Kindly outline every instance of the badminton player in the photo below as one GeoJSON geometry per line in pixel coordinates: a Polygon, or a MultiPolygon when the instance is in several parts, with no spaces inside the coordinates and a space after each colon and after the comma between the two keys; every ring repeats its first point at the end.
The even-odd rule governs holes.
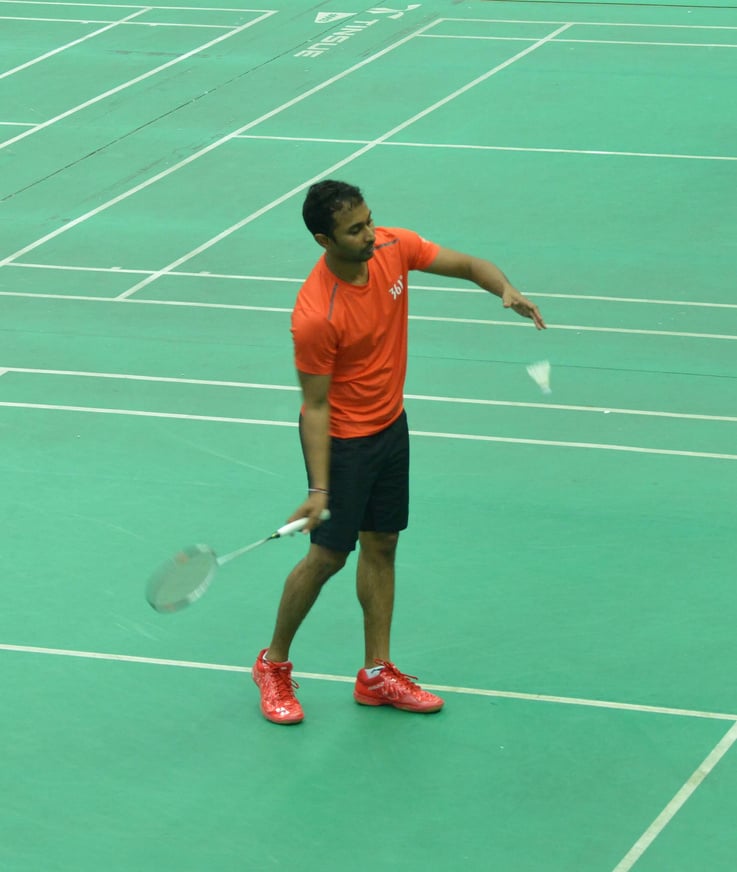
{"type": "Polygon", "coordinates": [[[411,712],[427,713],[441,710],[444,700],[424,690],[391,662],[390,639],[395,583],[395,556],[399,535],[408,525],[409,439],[403,397],[407,357],[408,271],[417,270],[470,281],[500,298],[504,306],[533,321],[538,330],[546,327],[537,307],[512,286],[502,272],[491,262],[443,248],[406,229],[377,227],[359,188],[330,179],[311,186],[302,207],[305,225],[324,252],[298,293],[291,324],[295,361],[303,397],[299,432],[307,470],[308,494],[290,518],[309,517],[310,549],[286,579],[270,645],[259,653],[252,674],[260,690],[262,714],[273,723],[290,724],[303,721],[304,713],[296,696],[289,653],[293,639],[326,582],[341,569],[358,544],[357,595],[363,612],[365,658],[354,685],[354,700],[365,705],[388,705],[411,712]],[[331,518],[321,523],[319,514],[329,507],[331,518]]]}

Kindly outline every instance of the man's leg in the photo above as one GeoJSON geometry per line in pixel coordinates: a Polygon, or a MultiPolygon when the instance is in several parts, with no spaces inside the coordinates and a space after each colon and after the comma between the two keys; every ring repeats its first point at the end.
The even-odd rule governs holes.
{"type": "Polygon", "coordinates": [[[328,579],[343,567],[348,555],[344,553],[334,551],[312,543],[309,550],[303,560],[295,566],[286,581],[278,610],[275,629],[270,646],[267,650],[266,657],[272,661],[287,661],[294,636],[316,600],[322,587],[328,579]]]}
{"type": "Polygon", "coordinates": [[[395,579],[395,557],[399,533],[370,532],[364,531],[359,534],[360,548],[357,571],[357,595],[363,611],[364,621],[365,656],[365,667],[369,668],[375,665],[376,660],[390,661],[390,635],[394,601],[395,579]]]}
{"type": "Polygon", "coordinates": [[[364,615],[365,641],[365,666],[358,673],[354,690],[354,699],[360,704],[372,706],[388,705],[403,710],[422,713],[438,712],[445,704],[441,698],[422,689],[411,676],[402,673],[390,660],[390,635],[395,591],[395,561],[398,533],[364,532],[359,533],[360,550],[357,575],[357,591],[364,615]]]}
{"type": "Polygon", "coordinates": [[[253,668],[253,679],[260,689],[262,714],[270,721],[282,724],[300,723],[304,717],[302,708],[294,693],[296,686],[291,677],[292,665],[288,659],[290,646],[297,631],[317,598],[322,587],[328,579],[343,567],[348,554],[330,550],[313,543],[304,559],[295,567],[286,580],[278,611],[275,629],[270,647],[261,651],[253,668]]]}

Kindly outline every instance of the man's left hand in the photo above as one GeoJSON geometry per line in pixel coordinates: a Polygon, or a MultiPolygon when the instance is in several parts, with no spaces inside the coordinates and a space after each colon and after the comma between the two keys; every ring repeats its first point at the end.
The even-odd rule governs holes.
{"type": "Polygon", "coordinates": [[[502,299],[504,307],[513,309],[516,313],[524,317],[530,318],[534,323],[537,330],[546,329],[546,325],[536,305],[526,298],[517,290],[513,286],[508,286],[503,293],[502,299]]]}

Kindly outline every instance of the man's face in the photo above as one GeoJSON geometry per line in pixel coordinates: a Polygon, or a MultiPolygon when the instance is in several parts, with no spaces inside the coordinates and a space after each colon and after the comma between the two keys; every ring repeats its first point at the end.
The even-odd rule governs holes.
{"type": "Polygon", "coordinates": [[[373,256],[374,250],[375,232],[372,215],[364,201],[354,207],[346,203],[341,210],[333,213],[334,221],[334,227],[331,236],[323,237],[327,241],[325,247],[327,251],[340,260],[352,262],[362,262],[367,261],[373,256]]]}

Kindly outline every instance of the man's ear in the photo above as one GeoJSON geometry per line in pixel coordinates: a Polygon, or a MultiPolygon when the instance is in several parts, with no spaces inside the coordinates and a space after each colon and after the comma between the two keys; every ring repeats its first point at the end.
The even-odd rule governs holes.
{"type": "Polygon", "coordinates": [[[330,239],[326,234],[318,233],[319,234],[314,234],[314,238],[319,245],[324,248],[327,249],[329,245],[330,239]]]}

